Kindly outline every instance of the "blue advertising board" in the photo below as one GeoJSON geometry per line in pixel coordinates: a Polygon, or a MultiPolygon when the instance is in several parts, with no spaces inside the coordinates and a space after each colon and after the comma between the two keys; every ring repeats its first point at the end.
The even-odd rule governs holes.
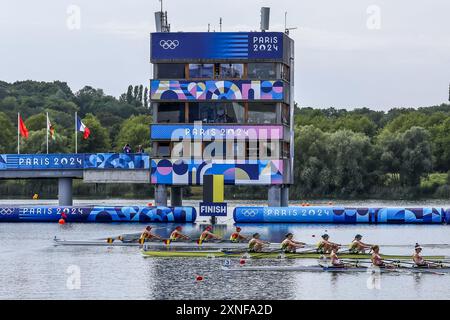
{"type": "Polygon", "coordinates": [[[200,202],[199,207],[199,216],[227,216],[227,203],[211,202],[200,202]]]}
{"type": "Polygon", "coordinates": [[[246,125],[202,125],[190,124],[176,125],[154,124],[150,126],[151,136],[151,140],[166,140],[179,141],[183,139],[195,139],[206,140],[217,139],[256,140],[260,139],[281,140],[284,136],[284,129],[282,125],[246,125]]]}
{"type": "Polygon", "coordinates": [[[266,223],[272,223],[276,222],[283,223],[318,223],[349,224],[364,223],[373,224],[382,223],[391,224],[438,224],[446,222],[448,223],[449,219],[444,208],[433,208],[429,207],[423,208],[404,208],[400,207],[384,208],[356,208],[315,206],[307,207],[290,206],[292,207],[235,207],[233,214],[235,222],[266,223]]]}
{"type": "Polygon", "coordinates": [[[93,154],[0,154],[0,170],[52,170],[99,169],[150,169],[150,158],[149,154],[143,153],[130,154],[118,153],[97,153],[93,154]]]}
{"type": "Polygon", "coordinates": [[[84,154],[14,154],[2,155],[0,162],[0,170],[21,170],[44,169],[82,169],[84,165],[84,154]]]}
{"type": "Polygon", "coordinates": [[[151,60],[184,60],[207,59],[268,59],[281,60],[283,57],[283,33],[279,32],[180,32],[176,33],[151,33],[151,60]]]}
{"type": "Polygon", "coordinates": [[[159,206],[155,207],[141,206],[114,206],[106,207],[102,206],[82,207],[39,206],[28,207],[0,206],[0,222],[57,222],[65,213],[65,220],[68,222],[195,222],[197,213],[195,207],[163,207],[159,206]]]}

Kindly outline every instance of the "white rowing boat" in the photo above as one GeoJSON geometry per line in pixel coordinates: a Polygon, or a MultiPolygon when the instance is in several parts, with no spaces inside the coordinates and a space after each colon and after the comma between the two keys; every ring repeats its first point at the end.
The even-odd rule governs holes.
{"type": "Polygon", "coordinates": [[[366,267],[358,266],[360,267],[348,267],[342,268],[338,267],[326,266],[315,265],[313,266],[240,266],[232,267],[222,266],[222,270],[227,271],[239,272],[248,271],[268,271],[273,272],[277,271],[286,272],[298,271],[305,272],[364,272],[375,273],[380,272],[384,273],[391,272],[402,272],[425,273],[450,273],[450,267],[434,268],[405,267],[388,268],[366,267]]]}
{"type": "MultiPolygon", "coordinates": [[[[141,244],[137,242],[124,242],[117,240],[110,242],[106,240],[68,240],[53,238],[53,244],[59,246],[91,246],[120,247],[142,247],[148,250],[152,250],[172,248],[177,249],[227,249],[246,249],[249,245],[246,243],[236,243],[228,241],[219,241],[203,242],[200,244],[194,241],[174,241],[167,244],[160,240],[150,241],[141,244]]],[[[273,243],[268,247],[273,248],[280,248],[280,243],[273,243]]]]}

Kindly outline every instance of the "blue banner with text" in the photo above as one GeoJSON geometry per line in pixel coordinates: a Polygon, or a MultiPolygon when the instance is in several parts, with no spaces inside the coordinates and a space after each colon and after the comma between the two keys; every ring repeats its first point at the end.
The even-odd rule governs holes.
{"type": "Polygon", "coordinates": [[[234,59],[238,60],[247,59],[264,59],[281,60],[283,57],[283,33],[279,32],[179,32],[177,33],[151,33],[151,60],[178,60],[213,59],[234,59]]]}

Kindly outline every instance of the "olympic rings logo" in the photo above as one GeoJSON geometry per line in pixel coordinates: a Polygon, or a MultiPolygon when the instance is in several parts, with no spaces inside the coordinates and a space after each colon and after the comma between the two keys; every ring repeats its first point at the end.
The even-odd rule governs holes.
{"type": "Polygon", "coordinates": [[[159,44],[163,49],[168,50],[168,49],[173,50],[180,45],[178,40],[161,40],[159,43],[159,44]]]}
{"type": "Polygon", "coordinates": [[[14,210],[13,208],[0,208],[0,215],[9,215],[13,214],[14,210]]]}
{"type": "Polygon", "coordinates": [[[242,212],[243,216],[248,217],[255,217],[257,213],[256,210],[252,209],[246,209],[242,210],[242,212]]]}

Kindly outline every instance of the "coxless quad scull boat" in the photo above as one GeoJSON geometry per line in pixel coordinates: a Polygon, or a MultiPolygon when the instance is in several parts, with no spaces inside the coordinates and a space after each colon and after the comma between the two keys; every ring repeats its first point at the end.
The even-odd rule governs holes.
{"type": "Polygon", "coordinates": [[[450,267],[434,268],[408,267],[388,268],[366,267],[349,267],[341,268],[343,267],[322,266],[318,265],[316,266],[242,266],[230,267],[222,266],[222,270],[227,271],[270,271],[268,272],[279,271],[283,272],[292,271],[315,272],[380,272],[384,273],[393,272],[402,272],[425,273],[450,273],[450,267]]]}
{"type": "MultiPolygon", "coordinates": [[[[162,251],[156,250],[142,250],[141,252],[144,257],[168,257],[173,258],[177,257],[194,258],[248,258],[259,259],[263,258],[268,259],[277,259],[281,258],[292,259],[320,259],[325,256],[322,254],[307,250],[307,252],[287,253],[280,253],[280,250],[275,251],[252,253],[246,252],[242,250],[213,250],[191,251],[172,251],[166,250],[162,251]]],[[[340,259],[370,259],[372,255],[366,254],[357,254],[344,253],[339,255],[340,259]]],[[[410,260],[412,255],[382,255],[383,259],[402,260],[410,260]]],[[[426,256],[425,259],[430,260],[444,260],[446,256],[426,256]]]]}
{"type": "MultiPolygon", "coordinates": [[[[172,241],[168,243],[160,240],[148,240],[143,244],[136,242],[124,242],[117,240],[113,242],[109,242],[106,240],[66,240],[54,238],[53,240],[53,244],[59,246],[95,246],[116,247],[114,246],[123,247],[143,247],[147,249],[159,249],[164,250],[169,248],[189,250],[202,249],[244,249],[248,247],[247,243],[232,242],[227,240],[213,241],[203,242],[199,244],[195,240],[191,241],[183,240],[172,241]]],[[[280,248],[280,243],[272,243],[269,248],[280,248]]]]}

